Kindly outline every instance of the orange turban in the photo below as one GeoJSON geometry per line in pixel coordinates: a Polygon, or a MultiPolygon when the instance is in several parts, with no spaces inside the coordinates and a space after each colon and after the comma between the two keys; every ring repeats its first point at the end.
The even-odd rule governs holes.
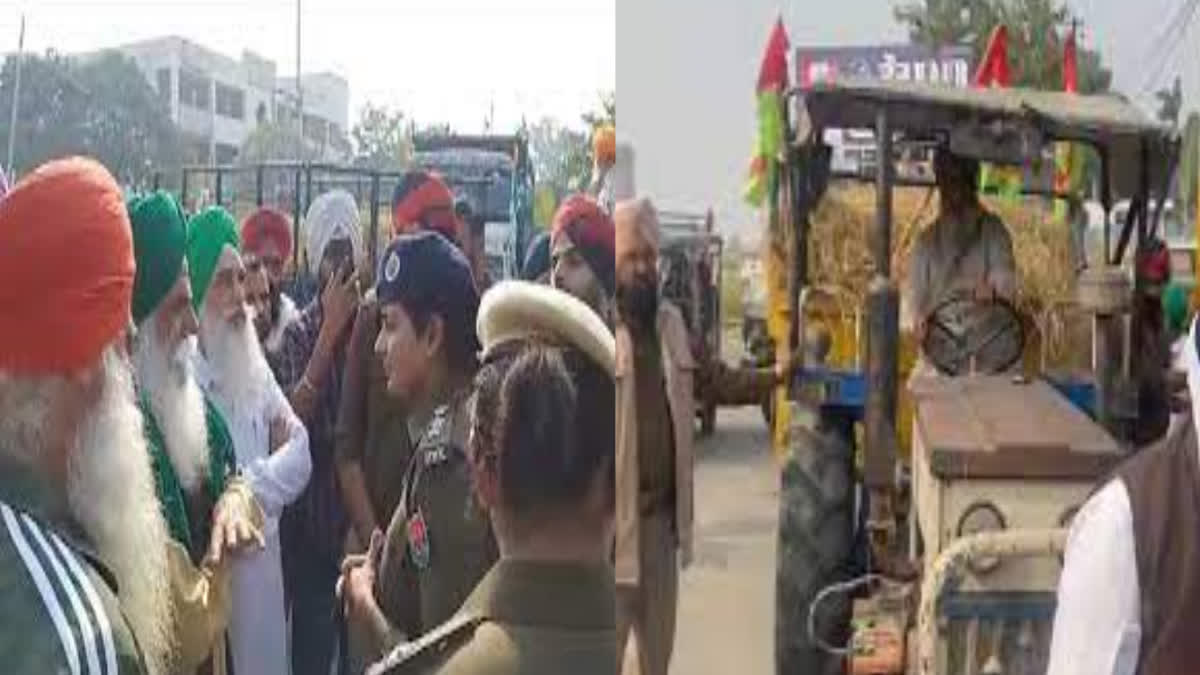
{"type": "Polygon", "coordinates": [[[75,157],[46,163],[17,184],[0,203],[0,371],[25,375],[69,374],[92,365],[129,324],[135,265],[131,228],[121,190],[108,170],[92,159],[75,157]]]}

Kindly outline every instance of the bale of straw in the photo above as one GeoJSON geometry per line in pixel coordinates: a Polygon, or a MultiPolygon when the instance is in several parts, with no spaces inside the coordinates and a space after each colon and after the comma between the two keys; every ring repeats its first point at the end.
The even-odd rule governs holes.
{"type": "MultiPolygon", "coordinates": [[[[1039,199],[1006,200],[984,197],[984,205],[1002,219],[1012,236],[1018,276],[1017,307],[1027,320],[1028,343],[1025,362],[1030,371],[1040,370],[1041,346],[1046,345],[1046,368],[1080,371],[1090,362],[1089,323],[1078,313],[1062,308],[1075,296],[1075,272],[1071,263],[1068,228],[1052,219],[1052,210],[1039,199]]],[[[832,290],[839,315],[852,318],[861,309],[872,270],[870,239],[875,217],[875,192],[872,186],[854,183],[832,185],[812,216],[808,252],[811,283],[832,290]]],[[[892,277],[903,290],[909,256],[918,234],[934,220],[939,210],[936,189],[897,187],[893,194],[892,277]]]]}

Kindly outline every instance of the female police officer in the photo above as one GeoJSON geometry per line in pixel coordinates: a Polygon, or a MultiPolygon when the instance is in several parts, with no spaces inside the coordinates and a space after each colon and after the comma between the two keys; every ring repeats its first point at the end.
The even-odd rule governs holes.
{"type": "Polygon", "coordinates": [[[611,332],[585,304],[559,291],[525,282],[501,282],[482,298],[477,327],[483,348],[483,366],[477,376],[470,448],[476,495],[487,510],[501,557],[450,620],[418,640],[400,645],[368,672],[378,674],[569,673],[608,675],[616,672],[614,577],[609,560],[613,520],[614,398],[615,346],[611,332]]]}

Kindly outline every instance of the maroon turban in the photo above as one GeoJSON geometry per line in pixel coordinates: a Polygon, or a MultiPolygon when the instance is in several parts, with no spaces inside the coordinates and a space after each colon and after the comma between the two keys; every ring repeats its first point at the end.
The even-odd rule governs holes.
{"type": "Polygon", "coordinates": [[[291,224],[286,215],[274,209],[263,207],[251,214],[243,223],[241,230],[241,238],[242,250],[247,253],[258,255],[266,243],[270,242],[274,244],[282,258],[287,259],[292,255],[292,243],[291,224]]]}

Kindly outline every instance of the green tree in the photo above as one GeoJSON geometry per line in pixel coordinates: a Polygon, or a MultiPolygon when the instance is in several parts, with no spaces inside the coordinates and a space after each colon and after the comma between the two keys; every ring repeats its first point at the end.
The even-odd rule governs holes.
{"type": "Polygon", "coordinates": [[[25,55],[21,67],[21,87],[16,129],[9,129],[9,115],[15,88],[16,56],[8,56],[0,73],[0,124],[0,141],[6,144],[10,133],[15,133],[14,163],[19,171],[26,171],[50,159],[73,154],[90,155],[103,164],[125,185],[147,184],[154,172],[174,169],[182,159],[182,145],[177,129],[171,121],[166,102],[145,79],[134,61],[116,52],[105,52],[87,59],[70,59],[49,50],[44,56],[25,55]]]}
{"type": "Polygon", "coordinates": [[[411,158],[412,148],[404,114],[400,111],[368,103],[364,108],[357,123],[351,131],[355,147],[355,165],[384,170],[400,170],[407,166],[411,158]]]}
{"type": "Polygon", "coordinates": [[[239,153],[239,158],[242,163],[247,165],[273,161],[295,161],[312,159],[308,145],[303,142],[294,124],[280,123],[262,123],[244,141],[239,153]]]}
{"type": "Polygon", "coordinates": [[[538,184],[550,190],[556,204],[571,192],[585,189],[591,173],[591,144],[589,134],[565,126],[551,118],[543,118],[528,129],[530,151],[538,184]]]}
{"type": "MultiPolygon", "coordinates": [[[[1058,0],[913,0],[894,9],[896,19],[907,27],[912,42],[935,48],[954,45],[971,46],[976,64],[982,60],[992,30],[998,25],[1007,25],[1009,33],[1008,52],[1014,86],[1053,90],[1062,90],[1065,39],[1078,18],[1058,0]]],[[[1082,93],[1098,93],[1108,91],[1113,75],[1104,65],[1098,51],[1079,48],[1077,52],[1078,90],[1082,93]]]]}
{"type": "Polygon", "coordinates": [[[1177,75],[1171,88],[1158,90],[1155,95],[1159,102],[1159,108],[1156,115],[1158,120],[1174,128],[1178,126],[1180,112],[1182,108],[1183,98],[1181,80],[1177,75]]]}

